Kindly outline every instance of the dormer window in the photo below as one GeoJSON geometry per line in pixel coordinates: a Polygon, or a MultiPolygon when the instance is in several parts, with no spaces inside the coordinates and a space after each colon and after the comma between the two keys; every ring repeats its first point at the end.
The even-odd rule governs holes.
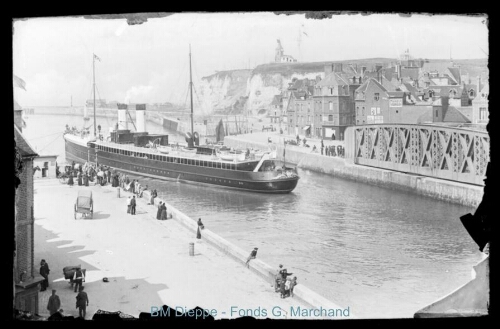
{"type": "Polygon", "coordinates": [[[374,95],[374,99],[375,101],[379,101],[380,97],[380,94],[379,93],[375,93],[374,95]]]}
{"type": "Polygon", "coordinates": [[[474,98],[475,96],[475,91],[472,89],[470,89],[469,92],[469,96],[470,98],[474,98]]]}
{"type": "Polygon", "coordinates": [[[449,97],[455,97],[457,93],[458,92],[454,89],[450,89],[449,93],[449,97]]]}

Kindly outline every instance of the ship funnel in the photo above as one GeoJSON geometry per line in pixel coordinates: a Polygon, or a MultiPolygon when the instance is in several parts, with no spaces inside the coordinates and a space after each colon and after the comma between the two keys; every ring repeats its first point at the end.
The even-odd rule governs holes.
{"type": "Polygon", "coordinates": [[[120,130],[124,130],[128,129],[128,125],[126,115],[126,111],[129,105],[125,104],[118,103],[118,129],[120,130]]]}
{"type": "Polygon", "coordinates": [[[136,131],[139,132],[146,132],[145,125],[145,112],[146,104],[136,104],[136,131]]]}
{"type": "Polygon", "coordinates": [[[188,144],[188,148],[193,148],[194,144],[193,146],[193,139],[194,139],[191,133],[190,132],[186,132],[185,135],[185,139],[188,144]]]}

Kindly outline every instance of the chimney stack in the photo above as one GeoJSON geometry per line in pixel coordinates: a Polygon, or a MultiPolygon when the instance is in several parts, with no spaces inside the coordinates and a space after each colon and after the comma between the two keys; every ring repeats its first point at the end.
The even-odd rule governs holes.
{"type": "Polygon", "coordinates": [[[324,66],[325,76],[325,77],[329,74],[333,72],[333,69],[334,65],[335,64],[331,63],[324,66]]]}
{"type": "Polygon", "coordinates": [[[145,127],[145,112],[146,104],[136,104],[136,126],[137,132],[146,132],[145,127]]]}

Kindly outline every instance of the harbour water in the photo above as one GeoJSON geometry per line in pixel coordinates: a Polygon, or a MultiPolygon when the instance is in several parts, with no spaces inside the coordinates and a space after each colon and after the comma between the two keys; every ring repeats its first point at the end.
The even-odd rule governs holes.
{"type": "MultiPolygon", "coordinates": [[[[344,307],[349,307],[357,316],[369,318],[411,318],[416,311],[449,293],[471,279],[471,269],[483,256],[460,222],[459,217],[467,213],[474,213],[474,209],[408,193],[358,183],[299,169],[300,180],[297,187],[292,193],[283,195],[269,195],[229,190],[215,187],[137,177],[142,185],[147,185],[179,210],[196,219],[201,217],[206,227],[233,243],[249,252],[255,247],[260,248],[257,257],[271,265],[282,264],[297,277],[299,282],[344,307]]],[[[82,118],[75,116],[31,115],[26,118],[27,127],[22,132],[40,154],[58,154],[58,162],[64,161],[64,142],[62,135],[65,125],[82,127],[82,118]]],[[[97,118],[97,122],[105,129],[115,123],[113,118],[97,118]]],[[[161,126],[148,122],[147,127],[150,133],[165,132],[161,126]]],[[[171,134],[170,141],[183,141],[183,135],[171,134]]]]}

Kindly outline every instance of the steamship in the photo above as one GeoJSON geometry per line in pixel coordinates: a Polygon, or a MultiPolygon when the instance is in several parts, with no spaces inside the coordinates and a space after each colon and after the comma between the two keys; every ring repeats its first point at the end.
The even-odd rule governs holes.
{"type": "MultiPolygon", "coordinates": [[[[114,130],[110,132],[110,136],[106,138],[96,133],[94,116],[94,136],[78,135],[70,132],[64,133],[66,159],[78,163],[90,162],[111,167],[126,173],[138,175],[165,180],[173,180],[206,184],[247,191],[266,193],[288,193],[294,190],[297,185],[299,177],[295,168],[275,165],[276,152],[271,151],[260,154],[237,152],[222,152],[220,148],[209,145],[199,146],[198,133],[186,133],[187,147],[168,144],[168,135],[150,134],[145,130],[145,104],[136,104],[136,131],[131,133],[127,126],[127,113],[128,109],[126,104],[118,104],[118,122],[114,130]]],[[[193,107],[191,98],[191,122],[193,119],[193,107]]],[[[192,96],[192,81],[190,86],[192,96]]]]}

